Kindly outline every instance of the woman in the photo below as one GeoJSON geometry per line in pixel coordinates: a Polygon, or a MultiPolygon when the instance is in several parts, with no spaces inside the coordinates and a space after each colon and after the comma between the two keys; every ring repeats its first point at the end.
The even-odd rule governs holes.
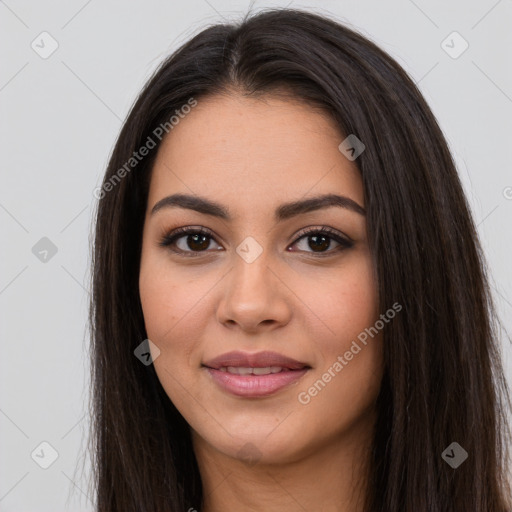
{"type": "Polygon", "coordinates": [[[202,31],[168,58],[147,83],[129,114],[114,149],[98,197],[91,311],[93,382],[93,450],[98,511],[164,511],[277,510],[510,512],[506,411],[510,401],[499,356],[495,317],[481,248],[456,170],[439,125],[413,82],[393,59],[361,35],[326,17],[297,10],[275,9],[245,18],[239,25],[219,24],[202,31]]]}

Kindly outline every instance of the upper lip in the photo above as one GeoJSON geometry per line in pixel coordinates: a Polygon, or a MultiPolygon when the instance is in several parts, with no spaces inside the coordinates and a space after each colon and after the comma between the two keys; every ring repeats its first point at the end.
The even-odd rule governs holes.
{"type": "Polygon", "coordinates": [[[275,352],[270,351],[266,351],[255,353],[246,353],[238,351],[232,351],[216,357],[202,364],[213,369],[218,369],[222,367],[239,367],[254,368],[277,367],[287,368],[291,370],[296,370],[304,368],[310,368],[307,364],[275,352]]]}

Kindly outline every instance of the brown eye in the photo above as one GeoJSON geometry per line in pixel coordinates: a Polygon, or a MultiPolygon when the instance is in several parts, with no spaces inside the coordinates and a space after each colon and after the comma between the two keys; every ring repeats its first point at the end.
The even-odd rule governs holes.
{"type": "Polygon", "coordinates": [[[180,228],[163,237],[159,245],[163,247],[167,247],[174,252],[179,253],[189,253],[193,255],[195,253],[206,252],[213,238],[212,233],[204,228],[197,229],[187,228],[180,228]],[[174,248],[176,245],[177,249],[174,248]]]}
{"type": "Polygon", "coordinates": [[[198,234],[190,234],[179,238],[185,238],[187,245],[191,250],[195,250],[202,251],[207,249],[210,244],[210,241],[208,235],[198,234]]]}
{"type": "MultiPolygon", "coordinates": [[[[173,252],[186,256],[197,256],[201,253],[209,252],[210,243],[214,240],[213,234],[205,228],[180,228],[163,237],[159,244],[160,246],[169,248],[173,252]]],[[[328,227],[310,229],[304,232],[292,245],[296,245],[303,240],[308,240],[307,248],[298,249],[302,252],[307,252],[323,256],[327,256],[336,253],[353,246],[353,242],[328,227]],[[330,249],[333,241],[339,245],[333,249],[330,249]]]]}
{"type": "Polygon", "coordinates": [[[314,228],[309,230],[304,233],[300,237],[294,244],[295,245],[303,240],[307,240],[307,247],[311,249],[311,251],[307,251],[306,249],[300,249],[306,252],[312,252],[321,255],[328,255],[349,248],[353,246],[353,242],[327,227],[323,227],[322,229],[314,228]],[[339,245],[336,248],[329,250],[333,240],[335,242],[339,245]]]}

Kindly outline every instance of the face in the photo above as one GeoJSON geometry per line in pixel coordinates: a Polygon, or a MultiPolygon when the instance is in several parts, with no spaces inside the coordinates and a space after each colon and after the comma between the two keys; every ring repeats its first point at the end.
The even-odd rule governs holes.
{"type": "Polygon", "coordinates": [[[195,447],[208,446],[229,457],[267,462],[292,461],[321,448],[327,449],[355,432],[363,432],[372,420],[373,404],[380,386],[382,353],[380,334],[369,336],[366,330],[379,320],[376,288],[367,241],[362,182],[358,170],[337,148],[344,138],[331,119],[296,100],[273,97],[250,99],[234,95],[205,98],[173,128],[161,144],[152,173],[144,229],[139,285],[147,336],[161,352],[153,351],[155,369],[164,390],[191,427],[195,447]],[[327,195],[337,195],[343,198],[314,209],[283,205],[327,195]],[[176,194],[192,196],[181,202],[164,199],[176,194]],[[215,204],[215,209],[198,199],[215,204]]]}

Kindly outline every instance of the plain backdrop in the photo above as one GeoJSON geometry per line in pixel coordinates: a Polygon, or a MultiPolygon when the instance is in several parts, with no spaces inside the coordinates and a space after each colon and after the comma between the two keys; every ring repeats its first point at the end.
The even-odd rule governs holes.
{"type": "MultiPolygon", "coordinates": [[[[9,0],[0,1],[0,55],[1,161],[0,220],[3,238],[0,273],[1,342],[0,431],[0,510],[6,512],[93,511],[93,499],[86,486],[91,467],[85,453],[88,424],[89,369],[87,320],[91,221],[96,201],[91,192],[100,184],[105,167],[122,122],[142,85],[167,54],[211,23],[240,18],[249,9],[249,2],[221,0],[156,1],[85,0],[36,2],[9,0]]],[[[436,116],[453,152],[487,257],[497,304],[505,328],[511,333],[512,283],[510,222],[512,218],[512,177],[510,167],[512,112],[512,76],[510,64],[512,0],[393,1],[363,0],[304,2],[252,2],[253,12],[269,6],[292,6],[332,15],[359,31],[395,57],[417,83],[436,116]]],[[[508,380],[512,382],[512,350],[506,338],[502,342],[508,380]]]]}

